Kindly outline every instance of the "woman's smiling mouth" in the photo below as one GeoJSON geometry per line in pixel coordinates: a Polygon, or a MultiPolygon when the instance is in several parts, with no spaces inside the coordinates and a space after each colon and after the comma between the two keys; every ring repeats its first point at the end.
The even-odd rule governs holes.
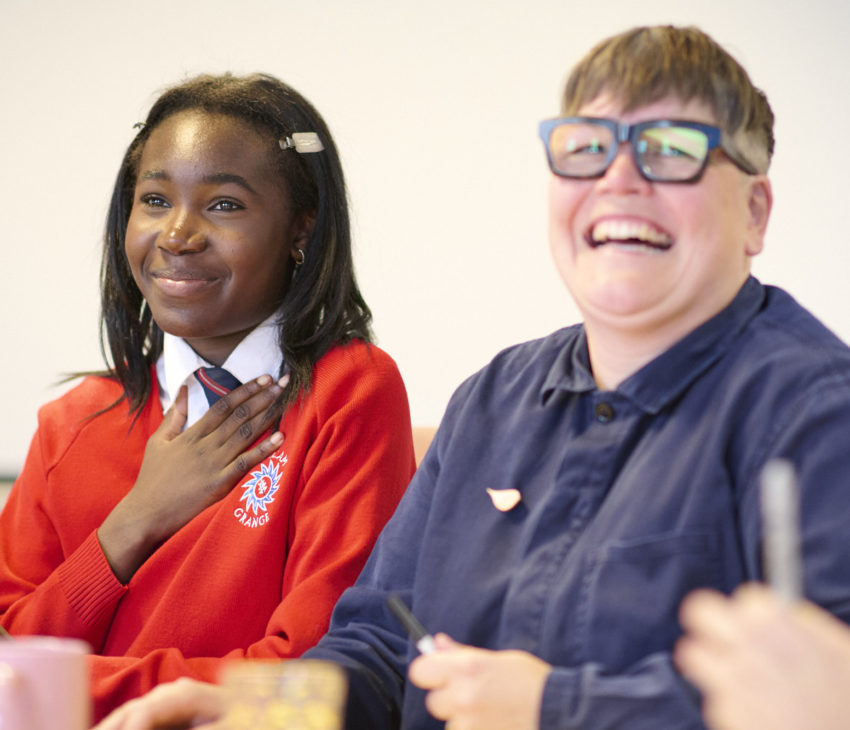
{"type": "Polygon", "coordinates": [[[614,219],[606,219],[593,224],[585,236],[585,240],[593,248],[612,243],[630,247],[657,250],[667,250],[673,245],[673,239],[668,233],[645,221],[614,219]]]}

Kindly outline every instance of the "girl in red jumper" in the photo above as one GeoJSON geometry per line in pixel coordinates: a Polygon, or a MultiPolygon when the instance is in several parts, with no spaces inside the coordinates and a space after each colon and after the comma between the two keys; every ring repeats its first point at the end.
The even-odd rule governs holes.
{"type": "Polygon", "coordinates": [[[222,661],[236,657],[297,657],[324,633],[336,598],[356,578],[382,525],[390,516],[412,473],[414,462],[406,395],[394,362],[370,342],[370,312],[355,284],[344,179],[335,145],[321,116],[301,95],[270,75],[198,77],[164,92],[126,150],[108,212],[102,271],[102,330],[111,365],[43,408],[27,460],[0,517],[0,611],[3,625],[11,634],[45,634],[82,638],[90,644],[96,718],[161,682],[185,676],[214,681],[222,661]]]}

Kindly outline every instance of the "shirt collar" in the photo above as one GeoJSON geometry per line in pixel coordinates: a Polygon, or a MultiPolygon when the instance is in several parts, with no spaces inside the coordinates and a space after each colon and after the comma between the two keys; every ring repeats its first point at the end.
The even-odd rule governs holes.
{"type": "MultiPolygon", "coordinates": [[[[211,367],[210,363],[196,353],[184,339],[164,333],[162,354],[157,362],[157,375],[160,386],[160,399],[164,411],[170,407],[180,387],[185,383],[189,386],[189,413],[188,426],[207,410],[208,404],[202,390],[193,375],[198,367],[211,367]]],[[[279,342],[278,313],[274,313],[254,328],[236,347],[222,366],[243,383],[267,373],[276,378],[280,375],[283,360],[279,342]]]]}
{"type": "Polygon", "coordinates": [[[544,402],[553,391],[559,389],[577,393],[589,392],[596,389],[596,384],[591,371],[585,330],[583,326],[576,325],[575,330],[575,336],[568,339],[566,345],[557,356],[544,381],[541,391],[541,398],[544,402]]]}
{"type": "MultiPolygon", "coordinates": [[[[764,287],[754,277],[750,276],[728,306],[624,381],[616,390],[648,413],[656,413],[677,397],[703,372],[728,351],[732,344],[761,308],[765,297],[764,287]]],[[[553,364],[541,388],[541,398],[544,402],[553,390],[559,389],[580,393],[594,391],[596,387],[590,365],[585,331],[582,326],[576,336],[570,339],[553,364]]]]}

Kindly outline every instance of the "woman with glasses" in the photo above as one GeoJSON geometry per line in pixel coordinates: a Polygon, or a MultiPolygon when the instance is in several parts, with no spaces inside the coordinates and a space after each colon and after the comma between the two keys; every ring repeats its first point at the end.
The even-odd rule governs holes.
{"type": "MultiPolygon", "coordinates": [[[[773,200],[767,171],[773,148],[773,113],[740,65],[712,39],[696,28],[636,28],[602,42],[578,63],[567,83],[560,117],[540,125],[549,164],[549,242],[556,266],[584,319],[541,339],[507,349],[456,390],[430,449],[357,582],[337,603],[329,632],[308,655],[346,666],[350,682],[347,728],[484,730],[701,728],[700,697],[673,665],[680,600],[698,585],[724,591],[762,575],[758,487],[761,468],[774,456],[792,462],[799,478],[807,596],[850,619],[850,546],[845,537],[850,511],[845,489],[850,468],[850,350],[781,289],[764,285],[750,275],[750,260],[761,251],[773,200]],[[400,596],[434,638],[435,650],[419,656],[419,630],[413,641],[385,604],[391,595],[400,596]]],[[[135,708],[181,719],[221,711],[216,690],[195,686],[165,690],[135,708]]]]}

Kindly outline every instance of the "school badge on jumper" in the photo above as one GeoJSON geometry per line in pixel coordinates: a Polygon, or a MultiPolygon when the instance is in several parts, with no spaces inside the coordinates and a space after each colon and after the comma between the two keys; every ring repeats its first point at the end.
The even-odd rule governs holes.
{"type": "Polygon", "coordinates": [[[260,464],[260,467],[251,473],[248,480],[242,485],[243,493],[239,501],[245,504],[236,508],[234,515],[241,524],[247,527],[257,527],[265,524],[270,520],[267,508],[270,503],[274,501],[274,495],[278,491],[282,468],[288,462],[288,457],[281,451],[260,464]]]}

